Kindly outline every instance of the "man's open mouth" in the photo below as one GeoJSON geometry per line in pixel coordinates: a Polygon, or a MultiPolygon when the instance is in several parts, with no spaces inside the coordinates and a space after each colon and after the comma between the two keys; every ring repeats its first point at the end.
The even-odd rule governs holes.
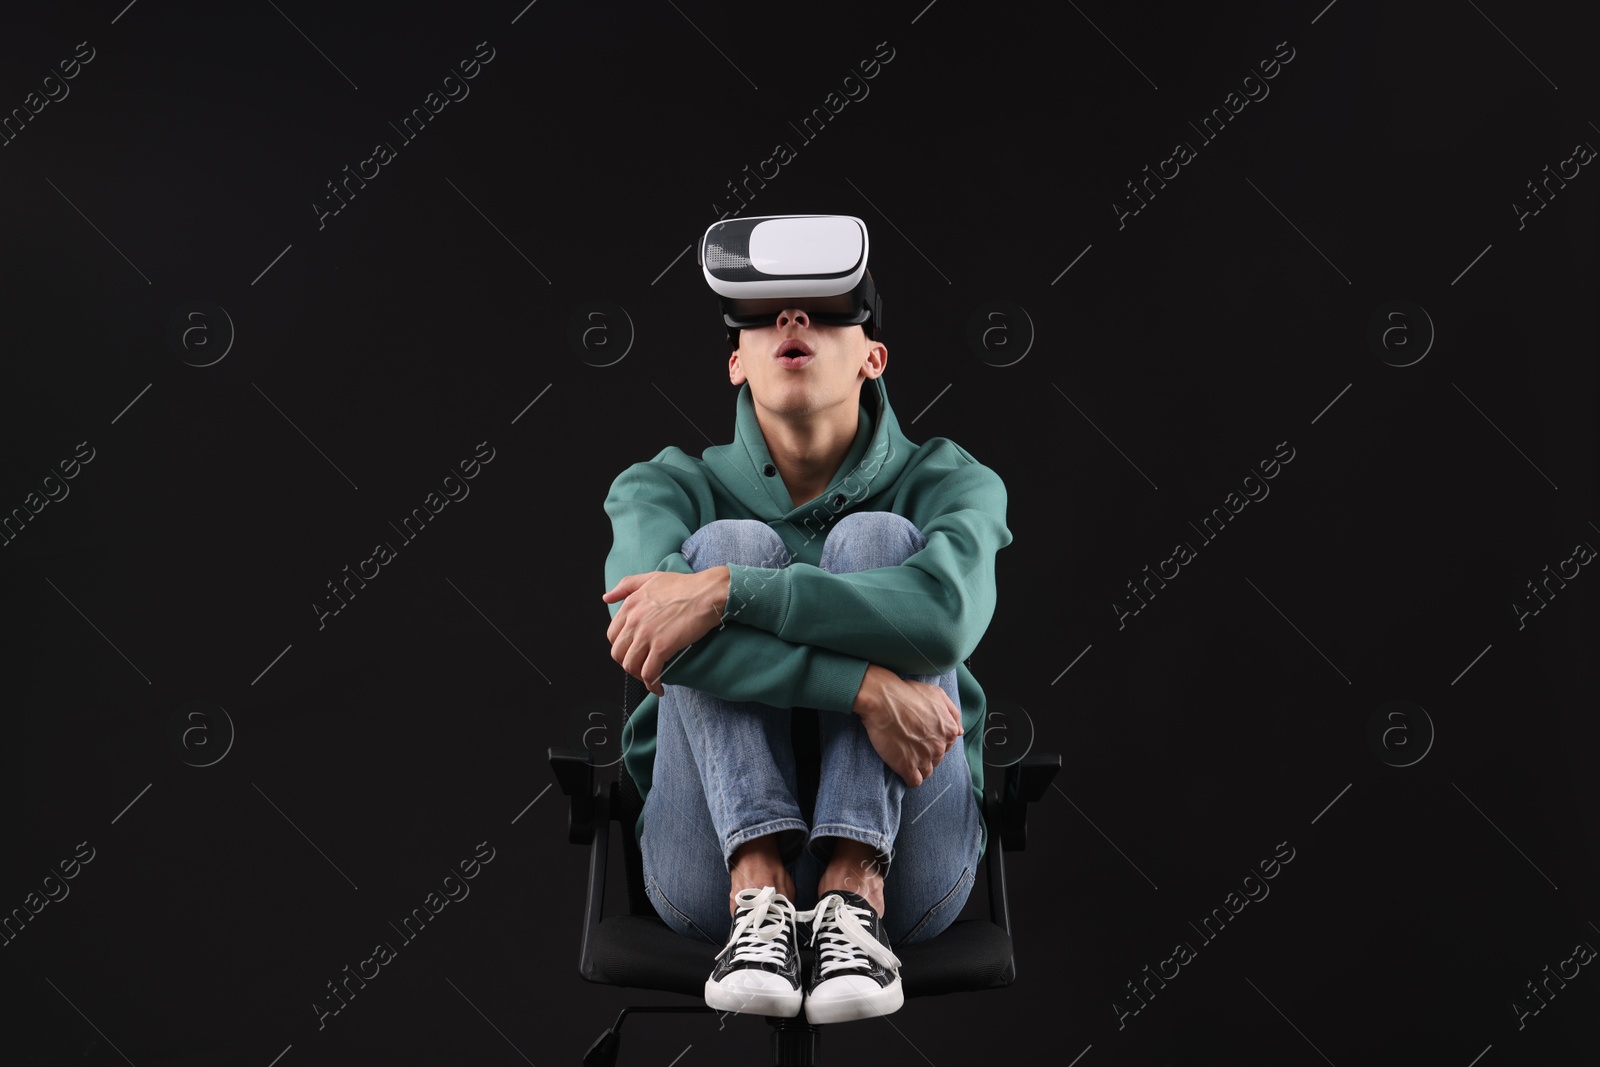
{"type": "Polygon", "coordinates": [[[775,359],[781,366],[795,368],[805,366],[815,357],[808,345],[798,339],[790,338],[781,343],[775,353],[775,359]]]}

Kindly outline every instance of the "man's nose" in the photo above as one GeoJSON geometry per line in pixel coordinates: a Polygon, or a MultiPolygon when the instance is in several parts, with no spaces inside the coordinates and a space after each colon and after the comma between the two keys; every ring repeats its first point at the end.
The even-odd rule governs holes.
{"type": "Polygon", "coordinates": [[[809,319],[803,309],[783,309],[777,316],[776,324],[780,329],[792,324],[802,327],[809,327],[809,319]]]}

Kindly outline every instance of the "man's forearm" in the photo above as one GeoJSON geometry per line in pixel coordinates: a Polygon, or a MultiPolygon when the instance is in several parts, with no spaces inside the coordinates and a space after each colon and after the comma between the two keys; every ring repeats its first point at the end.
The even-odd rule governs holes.
{"type": "Polygon", "coordinates": [[[953,585],[904,565],[834,575],[814,566],[768,569],[734,564],[741,569],[735,575],[729,567],[729,599],[723,616],[777,635],[791,642],[825,648],[868,661],[875,661],[895,671],[918,674],[942,674],[964,658],[961,653],[967,641],[976,642],[971,631],[992,616],[991,596],[978,588],[978,596],[956,595],[953,585]]]}

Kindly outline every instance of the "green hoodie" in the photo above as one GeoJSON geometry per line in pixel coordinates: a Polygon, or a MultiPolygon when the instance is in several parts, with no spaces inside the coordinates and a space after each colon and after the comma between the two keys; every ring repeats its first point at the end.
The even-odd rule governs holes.
{"type": "MultiPolygon", "coordinates": [[[[604,504],[615,535],[604,566],[607,590],[628,575],[655,571],[694,572],[680,549],[689,536],[716,519],[756,519],[767,523],[783,540],[793,561],[786,567],[730,566],[730,591],[721,625],[672,660],[663,680],[733,700],[850,714],[868,666],[874,663],[903,674],[937,675],[955,668],[964,730],[963,743],[979,812],[983,811],[985,694],[966,664],[989,625],[996,606],[995,554],[1013,540],[1006,523],[1007,491],[998,474],[944,437],[913,445],[899,429],[882,376],[863,382],[858,429],[850,450],[824,494],[796,509],[768,451],[747,382],[739,389],[734,443],[707,448],[699,460],[670,445],[649,461],[632,464],[613,481],[604,504]],[[838,519],[860,509],[904,515],[926,536],[927,546],[896,567],[833,575],[819,568],[824,539],[838,519]]],[[[653,779],[658,698],[648,692],[623,727],[624,768],[646,797],[653,779]]],[[[621,602],[608,605],[614,619],[621,602]]]]}

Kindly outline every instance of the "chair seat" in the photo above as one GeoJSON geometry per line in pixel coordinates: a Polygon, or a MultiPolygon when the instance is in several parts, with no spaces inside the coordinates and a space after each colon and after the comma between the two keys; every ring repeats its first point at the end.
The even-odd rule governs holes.
{"type": "MultiPolygon", "coordinates": [[[[656,916],[619,915],[603,918],[595,931],[592,946],[594,961],[601,974],[589,979],[603,984],[675,992],[702,999],[706,980],[722,947],[681,936],[656,916]]],[[[902,980],[907,998],[1003,987],[1011,984],[1011,939],[1001,927],[986,920],[958,920],[934,939],[892,949],[902,962],[902,980]]],[[[808,948],[802,950],[802,966],[809,972],[812,951],[808,948]]]]}

